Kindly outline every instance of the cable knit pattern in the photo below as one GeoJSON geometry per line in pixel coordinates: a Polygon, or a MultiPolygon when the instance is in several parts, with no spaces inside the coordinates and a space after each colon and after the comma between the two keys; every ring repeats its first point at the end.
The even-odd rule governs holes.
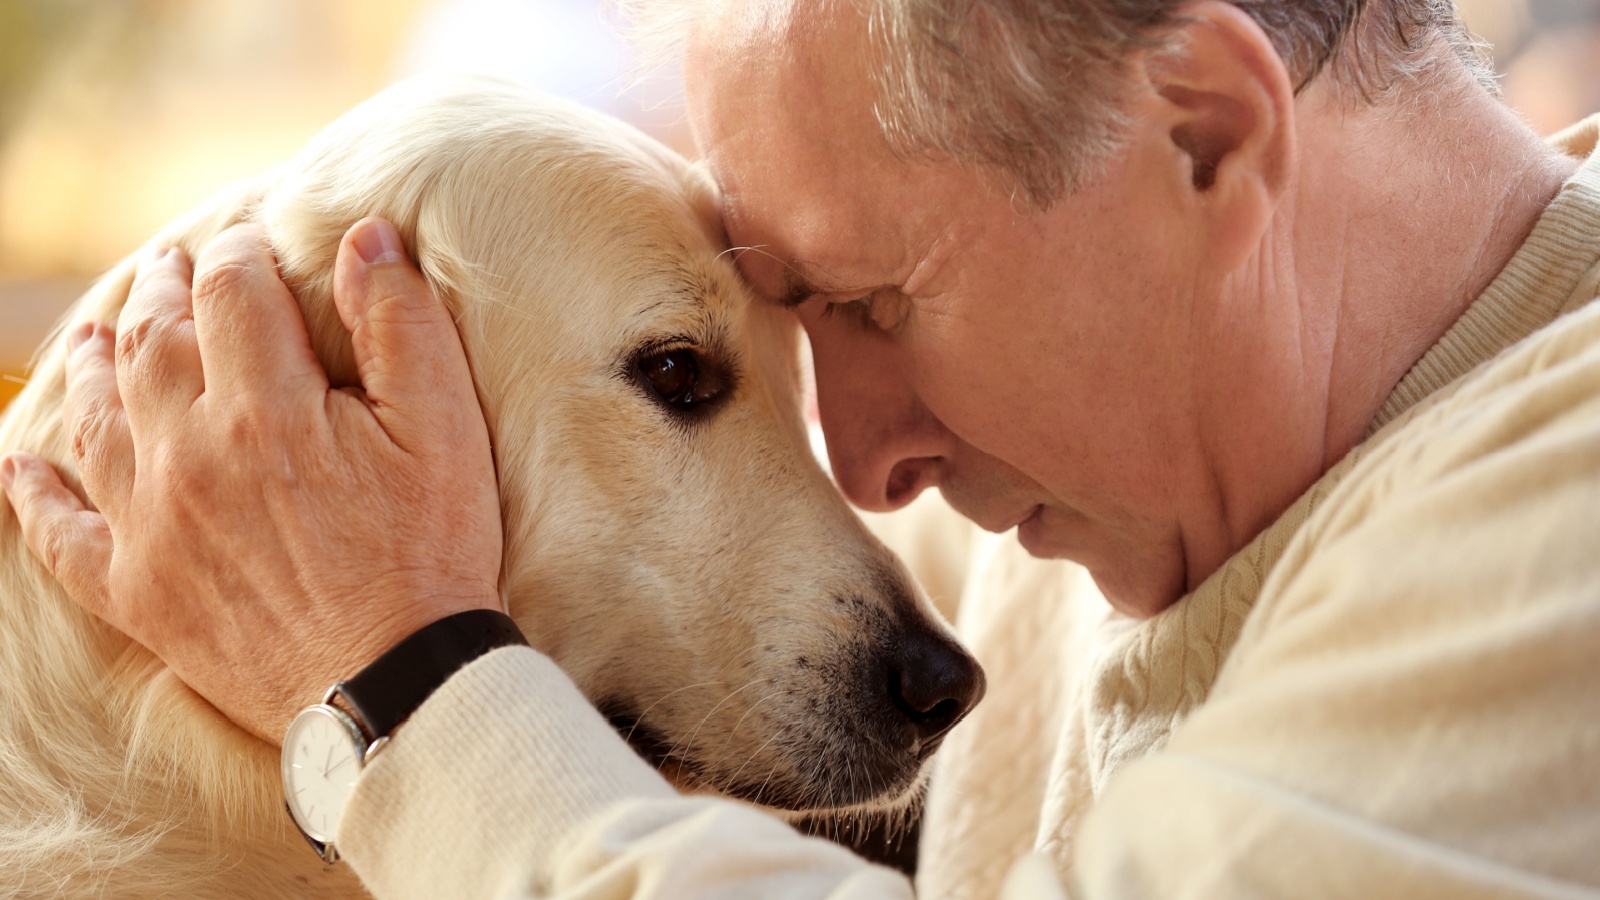
{"type": "MultiPolygon", "coordinates": [[[[1038,799],[1052,790],[1053,779],[1070,778],[1076,784],[1087,777],[1074,755],[1064,767],[1051,737],[1070,725],[1065,718],[1077,709],[1074,661],[1090,653],[1105,631],[1122,625],[1100,597],[1086,571],[1070,563],[1049,562],[1017,567],[993,562],[996,556],[1014,553],[1015,541],[977,532],[974,574],[981,574],[988,602],[963,605],[957,625],[987,672],[990,690],[983,703],[949,736],[938,758],[925,816],[924,832],[918,881],[920,894],[958,900],[990,900],[1017,858],[1034,846],[1044,813],[1038,799]]],[[[969,582],[967,593],[979,588],[969,582]]]]}
{"type": "Polygon", "coordinates": [[[1078,757],[1088,777],[1075,785],[1078,793],[1045,798],[1048,813],[1037,839],[1038,849],[1056,861],[1062,871],[1070,870],[1080,820],[1118,769],[1161,748],[1174,728],[1206,699],[1226,657],[1239,636],[1261,586],[1293,536],[1359,456],[1354,453],[1333,469],[1273,524],[1211,576],[1198,589],[1161,614],[1136,625],[1097,650],[1079,719],[1089,725],[1064,739],[1056,754],[1058,761],[1078,757]],[[1074,748],[1073,739],[1086,734],[1088,738],[1074,748]]]}
{"type": "Polygon", "coordinates": [[[1183,600],[1124,636],[1104,653],[1105,661],[1096,674],[1088,703],[1097,722],[1087,749],[1094,792],[1098,794],[1119,767],[1160,747],[1171,729],[1206,698],[1224,659],[1235,642],[1263,582],[1292,536],[1349,466],[1342,464],[1298,500],[1294,506],[1183,600]]]}

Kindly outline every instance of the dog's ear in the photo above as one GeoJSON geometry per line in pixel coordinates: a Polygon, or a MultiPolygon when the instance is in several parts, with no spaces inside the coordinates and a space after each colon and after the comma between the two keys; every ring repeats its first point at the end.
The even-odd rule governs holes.
{"type": "Polygon", "coordinates": [[[409,257],[418,263],[430,284],[455,314],[458,310],[456,285],[439,274],[436,258],[443,255],[433,248],[424,223],[427,195],[389,167],[361,168],[359,159],[323,157],[310,167],[292,165],[264,198],[256,217],[272,243],[284,281],[300,303],[313,349],[327,371],[331,386],[340,387],[359,385],[350,336],[338,314],[333,298],[335,262],[343,236],[357,221],[368,216],[380,216],[395,225],[409,257]]]}
{"type": "Polygon", "coordinates": [[[342,237],[355,222],[372,215],[394,224],[409,255],[453,314],[459,318],[463,269],[451,249],[452,225],[435,207],[440,201],[437,182],[456,154],[444,153],[440,143],[453,132],[447,128],[433,128],[423,109],[406,109],[397,103],[406,93],[391,88],[330,125],[289,163],[263,198],[254,218],[263,226],[277,255],[281,274],[302,307],[311,341],[334,386],[358,385],[350,339],[331,297],[335,262],[342,237]]]}
{"type": "Polygon", "coordinates": [[[367,211],[328,211],[311,196],[285,197],[275,192],[261,208],[260,219],[278,259],[281,275],[301,306],[312,346],[334,387],[359,385],[350,336],[341,319],[333,299],[334,268],[340,243],[347,230],[367,214],[385,218],[395,225],[409,257],[416,263],[431,287],[457,319],[460,315],[462,265],[447,244],[431,237],[426,210],[399,209],[379,202],[367,211]]]}

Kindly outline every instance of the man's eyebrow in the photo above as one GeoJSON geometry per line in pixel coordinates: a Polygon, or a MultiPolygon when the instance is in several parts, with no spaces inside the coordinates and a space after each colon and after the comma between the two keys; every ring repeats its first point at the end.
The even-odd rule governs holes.
{"type": "Polygon", "coordinates": [[[784,308],[792,310],[802,305],[818,292],[816,288],[793,274],[785,276],[785,288],[784,293],[778,300],[779,305],[784,308]]]}
{"type": "Polygon", "coordinates": [[[784,266],[784,292],[777,302],[786,309],[793,309],[801,305],[816,294],[829,293],[828,289],[819,286],[805,272],[817,268],[804,260],[796,260],[784,266]]]}

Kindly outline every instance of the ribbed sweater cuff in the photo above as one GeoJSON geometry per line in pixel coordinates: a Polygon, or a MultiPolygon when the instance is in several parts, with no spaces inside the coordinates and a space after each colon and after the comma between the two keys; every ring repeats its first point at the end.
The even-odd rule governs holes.
{"type": "Polygon", "coordinates": [[[338,847],[376,898],[494,896],[513,888],[505,879],[516,878],[516,890],[541,890],[558,861],[561,845],[585,823],[619,800],[676,796],[673,788],[627,746],[549,658],[529,648],[512,646],[488,654],[458,672],[416,711],[362,775],[341,823],[338,847]]]}

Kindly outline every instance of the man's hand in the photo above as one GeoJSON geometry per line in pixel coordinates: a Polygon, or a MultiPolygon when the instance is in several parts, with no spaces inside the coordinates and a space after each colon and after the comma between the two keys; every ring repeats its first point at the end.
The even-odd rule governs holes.
{"type": "Polygon", "coordinates": [[[259,228],[238,225],[204,248],[193,271],[180,250],[143,257],[115,336],[104,326],[84,326],[69,336],[68,391],[64,412],[85,491],[98,511],[85,508],[47,463],[16,453],[0,462],[0,478],[31,548],[79,603],[154,651],[184,680],[237,723],[276,744],[293,714],[407,635],[444,616],[473,608],[501,608],[497,587],[502,542],[491,447],[458,335],[448,312],[407,259],[392,225],[370,218],[353,227],[339,249],[335,286],[339,315],[351,332],[363,390],[332,390],[312,349],[296,302],[280,279],[259,228]]]}

